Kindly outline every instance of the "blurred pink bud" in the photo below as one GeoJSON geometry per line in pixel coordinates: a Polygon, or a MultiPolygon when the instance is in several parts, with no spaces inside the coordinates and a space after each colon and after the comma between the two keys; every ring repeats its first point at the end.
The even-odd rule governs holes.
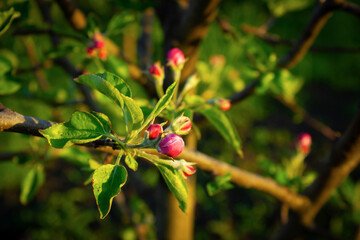
{"type": "Polygon", "coordinates": [[[222,111],[226,111],[230,109],[231,107],[231,102],[229,100],[222,98],[216,98],[218,99],[214,99],[214,101],[213,101],[215,105],[216,106],[222,110],[222,111]]]}
{"type": "Polygon", "coordinates": [[[189,133],[191,129],[192,125],[190,118],[180,115],[182,116],[177,117],[171,124],[171,130],[176,134],[181,135],[185,135],[189,133]]]}
{"type": "Polygon", "coordinates": [[[150,74],[155,78],[163,78],[164,76],[164,71],[162,67],[160,66],[160,62],[156,62],[154,65],[153,64],[149,70],[150,74]]]}
{"type": "Polygon", "coordinates": [[[107,50],[105,49],[101,49],[98,54],[98,56],[101,60],[105,60],[107,58],[108,54],[107,50]]]}
{"type": "Polygon", "coordinates": [[[186,160],[181,160],[180,162],[180,166],[179,170],[184,178],[186,179],[188,177],[193,175],[196,171],[196,169],[191,165],[194,165],[194,163],[190,163],[185,161],[186,160]]]}
{"type": "Polygon", "coordinates": [[[212,66],[217,67],[221,67],[225,64],[226,60],[225,56],[221,55],[213,55],[211,56],[209,61],[212,66]]]}
{"type": "Polygon", "coordinates": [[[307,154],[308,153],[309,153],[312,142],[312,139],[310,134],[306,133],[302,133],[298,135],[297,141],[298,149],[302,152],[307,154]]]}
{"type": "Polygon", "coordinates": [[[152,124],[148,127],[147,131],[149,132],[149,139],[152,140],[157,138],[162,135],[163,130],[161,125],[159,124],[152,124]]]}
{"type": "Polygon", "coordinates": [[[172,48],[174,49],[169,50],[167,54],[168,65],[169,65],[176,68],[182,68],[185,62],[185,58],[183,53],[180,49],[176,48],[172,48]]]}
{"type": "Polygon", "coordinates": [[[95,40],[93,44],[94,48],[99,49],[103,48],[105,46],[105,42],[102,40],[95,40]]]}
{"type": "Polygon", "coordinates": [[[88,47],[86,51],[88,56],[94,56],[95,52],[94,48],[92,47],[88,47]]]}
{"type": "Polygon", "coordinates": [[[183,139],[179,136],[175,134],[171,133],[168,133],[159,143],[157,147],[158,152],[162,153],[170,157],[175,157],[181,153],[184,147],[184,143],[183,139]]]}

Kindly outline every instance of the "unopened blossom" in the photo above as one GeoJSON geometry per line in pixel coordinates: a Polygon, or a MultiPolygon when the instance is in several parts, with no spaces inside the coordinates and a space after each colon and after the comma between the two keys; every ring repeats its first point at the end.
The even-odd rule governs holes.
{"type": "Polygon", "coordinates": [[[180,69],[180,71],[183,67],[185,62],[185,57],[183,53],[180,49],[176,48],[172,48],[174,49],[169,50],[167,54],[167,59],[169,67],[170,66],[174,69],[180,69]]]}
{"type": "Polygon", "coordinates": [[[182,115],[178,117],[171,123],[170,127],[170,131],[171,131],[176,134],[181,135],[187,135],[191,130],[192,124],[190,118],[182,115]]]}
{"type": "Polygon", "coordinates": [[[178,135],[172,133],[168,133],[158,144],[157,148],[158,152],[162,153],[170,157],[175,157],[181,153],[184,147],[184,142],[182,138],[178,135]]]}
{"type": "Polygon", "coordinates": [[[309,153],[312,142],[312,139],[310,134],[306,133],[300,133],[297,139],[297,145],[299,150],[304,153],[307,154],[309,153]]]}
{"type": "Polygon", "coordinates": [[[179,170],[182,175],[185,179],[188,177],[193,175],[196,171],[196,169],[191,165],[194,165],[194,163],[190,163],[184,160],[180,160],[180,165],[179,170]]]}
{"type": "Polygon", "coordinates": [[[162,135],[163,130],[161,125],[159,124],[151,124],[148,128],[147,130],[149,134],[149,139],[152,140],[157,138],[162,135]]]}

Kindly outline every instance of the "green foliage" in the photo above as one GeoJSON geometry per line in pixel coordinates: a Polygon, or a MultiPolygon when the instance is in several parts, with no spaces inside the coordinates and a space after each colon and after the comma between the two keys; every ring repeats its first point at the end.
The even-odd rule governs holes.
{"type": "Polygon", "coordinates": [[[14,19],[20,17],[20,12],[15,11],[14,8],[10,8],[9,10],[0,12],[0,36],[4,34],[9,28],[14,19]]]}
{"type": "Polygon", "coordinates": [[[138,163],[132,155],[128,154],[127,156],[126,154],[125,161],[126,165],[131,169],[134,171],[136,171],[138,168],[138,163]]]}
{"type": "Polygon", "coordinates": [[[38,164],[30,169],[30,170],[26,175],[23,180],[21,187],[20,202],[25,205],[26,204],[34,197],[36,193],[42,185],[44,183],[45,177],[44,167],[42,165],[38,164]]]}
{"type": "Polygon", "coordinates": [[[180,173],[177,170],[166,164],[159,163],[155,163],[156,167],[158,168],[166,183],[169,189],[174,195],[177,200],[178,200],[180,209],[184,212],[186,211],[187,207],[188,197],[188,193],[186,185],[184,180],[180,173]]]}
{"type": "Polygon", "coordinates": [[[230,183],[231,181],[231,175],[230,173],[224,174],[226,175],[216,177],[214,181],[207,184],[206,187],[207,190],[209,195],[212,196],[221,192],[227,190],[234,188],[234,185],[230,183]]]}
{"type": "Polygon", "coordinates": [[[228,115],[224,112],[217,108],[213,107],[214,108],[206,108],[202,110],[198,110],[201,114],[205,116],[209,121],[220,133],[224,138],[237,152],[241,157],[243,154],[241,148],[241,141],[236,129],[230,119],[228,115]]]}
{"type": "Polygon", "coordinates": [[[19,84],[17,79],[13,76],[11,72],[12,70],[12,65],[10,61],[4,57],[0,55],[0,95],[11,94],[15,92],[19,89],[21,85],[19,84]]]}
{"type": "Polygon", "coordinates": [[[118,195],[122,187],[125,183],[127,179],[127,172],[125,167],[116,165],[108,164],[109,165],[104,165],[95,170],[93,177],[93,188],[94,194],[99,210],[100,214],[100,218],[103,219],[107,216],[111,208],[113,198],[118,195]]]}
{"type": "Polygon", "coordinates": [[[140,108],[136,103],[131,97],[131,93],[130,89],[124,80],[110,73],[104,73],[102,74],[97,74],[83,75],[76,79],[77,82],[87,85],[97,90],[102,93],[108,97],[121,108],[124,113],[125,117],[125,123],[128,129],[128,133],[132,130],[136,130],[140,127],[143,122],[143,114],[140,108]]]}
{"type": "Polygon", "coordinates": [[[109,22],[107,27],[106,34],[110,36],[111,35],[116,35],[123,32],[124,27],[131,23],[133,23],[135,20],[135,16],[127,12],[122,12],[122,13],[114,15],[109,22]]]}
{"type": "Polygon", "coordinates": [[[300,1],[296,0],[266,0],[267,3],[270,10],[275,17],[280,17],[288,12],[301,10],[308,7],[309,6],[315,2],[312,0],[304,0],[300,1]]]}
{"type": "Polygon", "coordinates": [[[66,146],[70,146],[73,144],[90,142],[101,138],[110,134],[110,121],[107,116],[101,113],[91,112],[93,113],[83,112],[75,112],[72,116],[69,122],[62,123],[56,124],[49,128],[44,130],[40,131],[43,136],[48,139],[50,145],[56,148],[62,148],[66,146]]]}

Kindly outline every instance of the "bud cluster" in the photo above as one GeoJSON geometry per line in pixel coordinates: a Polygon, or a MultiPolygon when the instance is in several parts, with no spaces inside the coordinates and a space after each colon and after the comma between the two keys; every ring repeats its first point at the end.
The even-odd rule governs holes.
{"type": "Polygon", "coordinates": [[[105,60],[107,57],[108,53],[105,47],[105,43],[103,35],[99,33],[95,33],[92,38],[92,42],[90,44],[87,48],[87,52],[88,56],[92,57],[96,55],[102,60],[105,60]]]}
{"type": "Polygon", "coordinates": [[[220,98],[217,98],[209,100],[206,102],[217,107],[223,111],[226,111],[230,109],[231,107],[231,103],[228,99],[220,98]]]}
{"type": "Polygon", "coordinates": [[[312,139],[310,134],[306,133],[300,133],[297,139],[297,149],[301,152],[307,154],[310,152],[311,145],[312,143],[312,139]]]}
{"type": "Polygon", "coordinates": [[[178,135],[185,135],[189,133],[191,129],[191,121],[188,117],[181,115],[174,120],[164,131],[162,125],[163,124],[152,124],[148,127],[147,131],[148,139],[156,144],[156,148],[159,152],[164,154],[170,157],[175,157],[181,153],[184,147],[184,140],[178,135]]]}

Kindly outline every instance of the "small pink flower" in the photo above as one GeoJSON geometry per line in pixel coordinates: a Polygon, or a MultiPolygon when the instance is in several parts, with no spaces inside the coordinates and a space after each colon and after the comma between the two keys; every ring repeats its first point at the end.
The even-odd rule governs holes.
{"type": "Polygon", "coordinates": [[[86,50],[88,56],[94,56],[95,52],[94,48],[90,47],[89,46],[86,50]]]}
{"type": "Polygon", "coordinates": [[[161,67],[159,62],[156,62],[154,65],[153,64],[149,70],[150,74],[155,78],[163,78],[164,76],[164,71],[162,67],[161,67]]]}
{"type": "Polygon", "coordinates": [[[174,49],[169,50],[167,54],[168,65],[169,65],[176,68],[182,68],[185,62],[185,58],[183,53],[180,49],[176,48],[172,48],[174,49]]]}
{"type": "Polygon", "coordinates": [[[177,117],[171,124],[170,128],[171,130],[169,131],[173,131],[175,134],[182,135],[187,135],[191,130],[192,124],[190,118],[180,115],[182,116],[177,117]]]}
{"type": "Polygon", "coordinates": [[[148,127],[147,131],[149,132],[149,139],[152,140],[157,138],[162,135],[163,130],[161,125],[159,124],[152,124],[148,127]]]}
{"type": "Polygon", "coordinates": [[[306,133],[300,133],[297,139],[297,145],[299,150],[304,153],[307,154],[309,153],[312,142],[312,139],[310,134],[306,133]]]}
{"type": "Polygon", "coordinates": [[[175,134],[171,133],[168,133],[159,143],[157,147],[158,152],[162,153],[170,157],[175,157],[181,153],[184,147],[184,143],[183,139],[179,136],[175,134]]]}
{"type": "Polygon", "coordinates": [[[99,49],[103,48],[105,46],[105,42],[102,40],[95,40],[93,44],[94,46],[94,48],[99,49]]]}
{"type": "Polygon", "coordinates": [[[216,104],[222,111],[226,111],[230,109],[231,107],[231,103],[230,101],[226,99],[221,98],[219,99],[218,100],[216,104]]]}

